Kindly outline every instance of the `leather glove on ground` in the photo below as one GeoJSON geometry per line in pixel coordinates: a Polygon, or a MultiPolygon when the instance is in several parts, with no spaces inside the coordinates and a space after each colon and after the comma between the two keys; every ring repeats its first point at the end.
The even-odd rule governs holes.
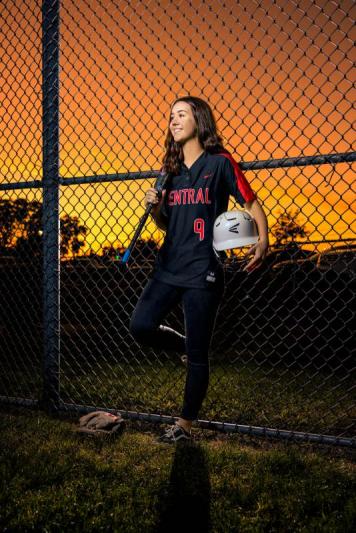
{"type": "Polygon", "coordinates": [[[119,433],[123,428],[125,423],[124,420],[120,414],[115,415],[104,411],[95,411],[83,416],[79,420],[79,427],[77,431],[82,433],[93,434],[112,434],[119,433]]]}

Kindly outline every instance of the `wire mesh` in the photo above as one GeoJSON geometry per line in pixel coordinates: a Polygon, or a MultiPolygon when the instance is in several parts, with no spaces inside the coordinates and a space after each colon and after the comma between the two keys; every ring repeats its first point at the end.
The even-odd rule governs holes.
{"type": "MultiPolygon", "coordinates": [[[[27,189],[22,191],[1,191],[0,202],[0,344],[0,395],[10,397],[38,398],[41,388],[42,324],[41,208],[41,191],[27,189]]],[[[0,182],[6,185],[42,179],[41,108],[41,37],[40,6],[35,3],[2,2],[0,6],[0,36],[1,58],[0,105],[1,126],[0,131],[0,182]]]]}
{"type": "MultiPolygon", "coordinates": [[[[125,271],[120,268],[120,256],[128,245],[144,211],[144,192],[154,184],[153,174],[161,167],[170,106],[175,99],[186,94],[199,95],[211,104],[226,147],[240,163],[333,154],[350,154],[353,149],[353,60],[354,5],[352,1],[322,2],[318,0],[282,1],[203,2],[195,1],[167,2],[62,0],[60,7],[59,147],[60,203],[60,398],[67,403],[117,408],[122,410],[175,416],[180,410],[186,371],[177,354],[142,348],[129,334],[129,321],[139,296],[150,277],[155,256],[165,236],[150,219],[125,271]]],[[[353,338],[355,299],[354,164],[350,160],[320,165],[316,157],[308,165],[244,170],[267,215],[272,247],[263,267],[249,276],[241,270],[241,254],[230,254],[225,264],[226,286],[210,350],[211,370],[209,390],[200,414],[201,419],[350,437],[354,436],[353,338]]],[[[0,10],[5,30],[1,41],[6,71],[2,85],[3,105],[2,181],[6,184],[38,180],[42,175],[40,60],[40,16],[38,3],[29,1],[20,8],[10,2],[0,10]]],[[[4,343],[1,349],[4,372],[3,396],[37,395],[29,379],[29,361],[39,361],[42,348],[40,311],[41,269],[35,266],[36,249],[42,245],[41,234],[35,242],[24,226],[16,225],[16,240],[6,240],[6,222],[2,226],[2,264],[4,287],[11,293],[4,307],[4,343]],[[17,238],[27,245],[27,280],[5,262],[14,260],[17,238]],[[9,353],[19,351],[24,332],[31,343],[15,377],[9,353]],[[25,299],[38,302],[35,312],[19,303],[25,299]]],[[[41,200],[39,190],[4,192],[7,202],[41,200]]],[[[184,333],[184,318],[181,304],[166,317],[165,324],[184,333]]],[[[8,221],[9,204],[2,204],[2,219],[8,221]]]]}

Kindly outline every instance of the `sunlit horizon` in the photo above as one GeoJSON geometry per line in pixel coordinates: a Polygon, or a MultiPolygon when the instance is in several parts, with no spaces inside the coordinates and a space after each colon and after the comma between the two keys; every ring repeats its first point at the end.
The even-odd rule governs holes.
{"type": "MultiPolygon", "coordinates": [[[[156,2],[154,8],[136,0],[115,5],[110,2],[99,2],[95,9],[84,0],[74,3],[63,0],[61,7],[60,78],[60,174],[61,178],[156,170],[160,169],[170,107],[176,97],[190,93],[204,98],[211,104],[227,148],[239,162],[351,152],[353,143],[352,116],[353,86],[349,19],[343,11],[328,3],[321,8],[314,4],[312,16],[308,0],[295,12],[290,3],[277,2],[272,5],[257,5],[253,2],[243,2],[217,8],[211,0],[202,4],[185,0],[178,6],[171,4],[169,15],[163,1],[156,2]],[[133,34],[132,23],[138,12],[140,16],[133,34]]],[[[34,0],[30,0],[21,10],[14,4],[0,7],[5,36],[1,44],[4,49],[3,82],[1,86],[0,183],[42,180],[41,42],[41,9],[34,0]]],[[[275,223],[280,211],[299,210],[298,221],[310,231],[307,240],[313,241],[354,238],[355,200],[353,164],[334,164],[244,172],[266,211],[270,229],[275,223]]],[[[153,179],[60,187],[61,214],[77,215],[89,230],[82,253],[99,252],[103,247],[118,243],[127,248],[144,210],[144,196],[153,179]]],[[[141,236],[145,240],[152,238],[159,242],[163,236],[150,218],[141,236]]],[[[40,190],[4,191],[3,198],[38,198],[40,190]]]]}

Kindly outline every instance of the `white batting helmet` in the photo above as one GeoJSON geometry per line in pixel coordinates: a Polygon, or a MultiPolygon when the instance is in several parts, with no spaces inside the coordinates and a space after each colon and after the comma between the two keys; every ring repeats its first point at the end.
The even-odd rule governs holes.
{"type": "Polygon", "coordinates": [[[253,218],[245,211],[235,210],[237,211],[228,211],[221,214],[215,221],[213,231],[213,247],[218,251],[242,247],[249,245],[254,244],[258,241],[258,233],[256,224],[253,218]]]}

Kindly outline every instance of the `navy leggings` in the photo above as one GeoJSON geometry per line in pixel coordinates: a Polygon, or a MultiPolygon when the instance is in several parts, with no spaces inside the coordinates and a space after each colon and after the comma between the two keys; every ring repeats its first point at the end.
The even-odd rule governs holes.
{"type": "Polygon", "coordinates": [[[171,350],[177,351],[188,356],[188,364],[181,417],[188,420],[194,420],[198,418],[198,413],[205,397],[209,381],[209,367],[208,352],[214,328],[217,313],[224,290],[224,280],[217,280],[217,285],[210,289],[194,288],[187,288],[170,285],[155,279],[150,279],[141,295],[131,318],[130,327],[130,332],[138,343],[158,349],[171,350]],[[166,326],[161,325],[162,320],[174,306],[178,304],[181,300],[183,304],[185,327],[185,336],[166,326]]]}

